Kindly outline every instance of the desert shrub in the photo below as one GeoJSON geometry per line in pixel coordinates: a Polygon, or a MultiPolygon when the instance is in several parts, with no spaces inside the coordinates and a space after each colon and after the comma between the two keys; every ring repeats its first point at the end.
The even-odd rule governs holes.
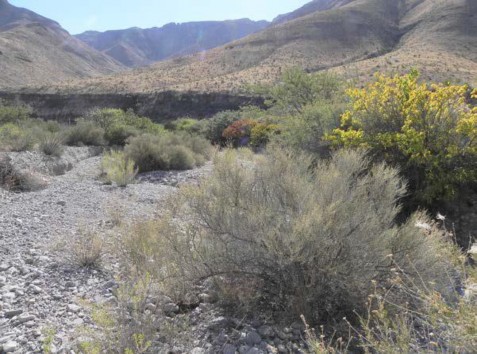
{"type": "Polygon", "coordinates": [[[11,160],[8,156],[0,156],[0,187],[10,191],[17,192],[30,192],[39,190],[44,188],[47,184],[43,180],[34,174],[28,171],[20,171],[12,165],[11,160]]]}
{"type": "Polygon", "coordinates": [[[224,140],[229,144],[235,147],[242,147],[250,145],[256,147],[265,146],[270,140],[274,136],[279,134],[281,130],[279,125],[273,123],[266,120],[241,119],[233,123],[225,129],[222,134],[224,140]]]}
{"type": "Polygon", "coordinates": [[[83,120],[79,120],[76,125],[72,126],[67,130],[65,140],[65,144],[72,146],[101,146],[105,145],[104,129],[98,126],[93,122],[83,120]]]}
{"type": "Polygon", "coordinates": [[[138,172],[134,165],[134,162],[125,155],[124,152],[116,151],[112,151],[104,154],[102,161],[102,164],[101,164],[105,180],[109,183],[116,183],[117,186],[124,187],[133,182],[138,172]]]}
{"type": "Polygon", "coordinates": [[[104,254],[104,243],[102,237],[98,232],[84,228],[80,228],[69,237],[60,237],[53,245],[52,250],[60,255],[63,260],[68,263],[75,266],[89,268],[98,268],[101,266],[102,258],[104,254]]]}
{"type": "Polygon", "coordinates": [[[158,136],[146,134],[131,139],[125,148],[125,152],[128,157],[134,161],[140,172],[145,172],[157,170],[178,170],[189,169],[204,163],[210,151],[210,146],[204,139],[197,137],[191,137],[187,135],[169,134],[158,136]]]}
{"type": "MultiPolygon", "coordinates": [[[[360,345],[366,353],[386,353],[390,352],[415,353],[462,353],[475,352],[477,348],[477,304],[474,299],[470,301],[461,297],[457,301],[450,303],[439,293],[424,289],[417,290],[406,289],[419,305],[419,313],[408,307],[397,307],[386,295],[378,291],[370,296],[369,310],[366,316],[361,318],[360,324],[363,334],[360,338],[360,345]]],[[[398,286],[401,282],[401,278],[398,274],[394,280],[398,286]]]]}
{"type": "Polygon", "coordinates": [[[4,151],[13,151],[17,152],[31,150],[35,143],[34,137],[29,130],[25,129],[18,125],[12,123],[8,123],[0,126],[0,149],[4,151]]]}
{"type": "Polygon", "coordinates": [[[344,87],[342,80],[336,75],[328,73],[322,73],[308,74],[299,68],[291,68],[286,70],[283,74],[279,84],[271,86],[256,87],[254,90],[267,98],[267,105],[278,108],[285,115],[290,114],[294,115],[303,113],[305,107],[318,101],[331,101],[339,97],[344,87]]]}
{"type": "Polygon", "coordinates": [[[127,281],[119,287],[115,293],[117,302],[116,306],[105,304],[101,305],[95,304],[90,305],[91,309],[93,323],[99,330],[84,329],[78,332],[80,339],[77,346],[78,352],[87,354],[92,353],[100,353],[104,352],[121,354],[126,353],[130,354],[135,353],[146,353],[150,348],[160,326],[158,317],[152,312],[147,309],[147,305],[151,304],[150,296],[152,291],[150,278],[146,273],[132,281],[127,281]]]}
{"type": "Polygon", "coordinates": [[[106,139],[110,145],[125,145],[127,138],[141,134],[139,133],[160,134],[164,129],[162,126],[153,122],[148,118],[138,116],[131,110],[124,111],[119,109],[102,109],[91,112],[85,119],[93,122],[104,130],[106,139]]]}
{"type": "Polygon", "coordinates": [[[241,119],[240,113],[233,111],[226,111],[218,113],[208,120],[205,129],[205,134],[206,138],[214,144],[225,145],[227,142],[223,135],[224,130],[236,121],[241,119]]]}
{"type": "Polygon", "coordinates": [[[279,124],[268,123],[264,123],[260,122],[252,128],[250,136],[250,144],[255,147],[265,146],[272,138],[280,134],[282,129],[279,124]]]}
{"type": "Polygon", "coordinates": [[[241,146],[245,146],[249,144],[253,128],[257,126],[258,122],[253,120],[247,119],[243,119],[236,121],[223,130],[222,136],[226,141],[236,147],[241,146]]]}
{"type": "Polygon", "coordinates": [[[204,123],[198,120],[190,118],[180,118],[173,121],[169,122],[165,125],[165,128],[172,131],[186,132],[192,135],[197,135],[202,134],[204,123]]]}
{"type": "Polygon", "coordinates": [[[58,133],[48,133],[43,135],[40,139],[39,144],[39,150],[45,154],[51,156],[60,157],[63,153],[64,149],[63,148],[64,137],[58,133]]]}
{"type": "Polygon", "coordinates": [[[367,299],[373,288],[372,281],[385,288],[396,304],[413,303],[407,295],[395,290],[390,281],[397,263],[410,280],[420,280],[411,286],[432,288],[447,296],[456,274],[449,260],[449,251],[441,234],[436,231],[423,230],[419,226],[429,222],[426,216],[421,213],[413,215],[407,222],[397,226],[395,219],[399,211],[398,200],[406,193],[406,189],[396,170],[383,164],[371,165],[361,152],[339,151],[328,161],[317,161],[305,154],[293,154],[280,150],[274,150],[251,159],[240,156],[240,152],[228,151],[216,161],[213,175],[198,186],[190,186],[181,190],[181,194],[172,201],[174,220],[169,220],[166,226],[159,226],[155,242],[162,244],[154,249],[168,249],[167,253],[151,257],[150,267],[156,264],[158,277],[164,279],[180,279],[186,284],[213,277],[237,286],[253,283],[259,298],[251,297],[248,307],[296,318],[303,313],[313,323],[365,313],[367,299]]]}
{"type": "Polygon", "coordinates": [[[106,131],[105,136],[106,140],[108,141],[109,145],[116,146],[124,146],[129,138],[137,136],[141,134],[141,133],[138,129],[128,125],[120,124],[115,124],[106,131]]]}
{"type": "Polygon", "coordinates": [[[302,113],[290,116],[282,120],[282,127],[280,135],[275,135],[273,140],[278,141],[280,144],[298,151],[303,150],[312,153],[322,153],[327,151],[330,144],[323,138],[327,133],[331,133],[334,129],[338,127],[341,113],[343,112],[341,104],[334,104],[324,101],[318,101],[303,108],[302,113]]]}
{"type": "Polygon", "coordinates": [[[477,110],[466,103],[468,87],[437,84],[428,85],[418,83],[418,72],[412,72],[408,75],[390,77],[378,76],[376,81],[361,89],[352,89],[348,91],[352,106],[341,117],[341,127],[329,135],[329,140],[339,146],[363,146],[371,149],[378,158],[383,158],[391,164],[399,165],[411,183],[411,187],[419,201],[430,203],[435,200],[453,196],[460,184],[474,181],[477,174],[477,110]]]}
{"type": "Polygon", "coordinates": [[[0,124],[12,123],[16,124],[26,120],[30,117],[31,113],[31,108],[27,106],[23,105],[12,105],[0,100],[0,124]]]}

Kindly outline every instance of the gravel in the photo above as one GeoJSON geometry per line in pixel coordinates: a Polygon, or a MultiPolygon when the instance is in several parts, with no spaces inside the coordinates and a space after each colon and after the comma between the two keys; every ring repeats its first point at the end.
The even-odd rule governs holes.
{"type": "MultiPolygon", "coordinates": [[[[79,327],[95,328],[84,303],[115,304],[113,292],[118,286],[115,276],[118,268],[112,263],[106,262],[101,269],[80,268],[69,263],[66,256],[54,248],[59,239],[69,244],[80,229],[93,230],[109,236],[118,217],[127,221],[154,217],[161,213],[161,204],[183,184],[196,183],[212,171],[212,163],[191,171],[154,172],[138,176],[138,183],[122,188],[103,184],[98,178],[100,171],[100,158],[97,150],[88,148],[66,148],[61,159],[48,157],[36,152],[15,153],[9,154],[15,167],[41,175],[48,183],[46,189],[28,193],[13,193],[0,189],[0,353],[41,353],[44,340],[53,333],[51,348],[56,352],[70,352],[79,327]]],[[[170,343],[159,338],[153,344],[150,352],[159,353],[255,353],[302,352],[301,334],[293,332],[290,328],[284,328],[254,320],[250,326],[244,319],[228,317],[215,301],[214,292],[206,285],[196,288],[191,296],[198,303],[185,312],[169,298],[165,297],[147,304],[146,310],[161,316],[159,323],[169,323],[172,327],[189,322],[190,328],[170,343]]]]}
{"type": "MultiPolygon", "coordinates": [[[[79,300],[106,301],[111,294],[106,290],[115,286],[113,274],[105,270],[80,269],[69,265],[52,249],[57,240],[73,237],[78,229],[85,227],[100,231],[108,229],[113,214],[120,209],[122,217],[132,219],[155,216],[162,201],[177,189],[146,177],[139,179],[139,183],[120,188],[103,184],[98,178],[100,171],[100,158],[97,150],[89,148],[66,148],[64,154],[60,159],[48,157],[38,152],[9,153],[14,167],[40,174],[48,180],[48,188],[32,193],[10,193],[0,188],[0,338],[8,335],[9,341],[3,344],[3,352],[41,352],[43,332],[49,328],[59,329],[55,338],[58,348],[67,343],[76,326],[81,323],[91,321],[83,313],[79,300]]],[[[199,176],[200,172],[167,172],[168,179],[184,183],[199,176]]]]}

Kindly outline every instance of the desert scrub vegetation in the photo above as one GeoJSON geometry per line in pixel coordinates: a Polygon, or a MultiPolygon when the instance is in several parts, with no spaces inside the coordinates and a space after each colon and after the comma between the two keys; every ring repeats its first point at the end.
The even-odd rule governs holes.
{"type": "Polygon", "coordinates": [[[64,137],[59,133],[52,133],[48,132],[41,136],[39,142],[39,150],[45,154],[45,155],[59,157],[63,154],[64,148],[63,146],[64,142],[64,137]]]}
{"type": "Polygon", "coordinates": [[[200,137],[191,136],[187,134],[171,133],[156,135],[146,134],[136,137],[130,139],[124,150],[126,157],[133,161],[140,172],[147,172],[157,170],[185,170],[194,168],[194,167],[203,165],[207,160],[211,152],[211,146],[209,142],[200,137]]]}
{"type": "Polygon", "coordinates": [[[63,235],[58,237],[52,244],[51,251],[59,255],[64,262],[70,265],[86,268],[100,268],[105,251],[104,243],[101,233],[83,226],[72,232],[71,235],[63,235]]]}
{"type": "Polygon", "coordinates": [[[284,71],[278,83],[266,86],[252,86],[248,88],[252,93],[258,94],[264,97],[268,115],[274,118],[266,118],[273,126],[273,133],[266,135],[265,142],[270,140],[278,142],[282,145],[300,151],[304,150],[313,153],[324,154],[328,152],[329,143],[323,137],[339,126],[340,117],[345,107],[344,93],[347,85],[340,77],[327,73],[308,74],[297,68],[292,68],[284,71]]]}
{"type": "Polygon", "coordinates": [[[120,187],[124,187],[134,182],[136,176],[138,171],[135,167],[134,161],[127,157],[125,153],[121,151],[113,151],[104,153],[101,163],[102,175],[106,183],[114,183],[120,187]]]}
{"type": "Polygon", "coordinates": [[[160,325],[158,320],[154,313],[147,309],[148,299],[151,294],[152,288],[152,283],[150,278],[147,274],[143,274],[134,281],[126,282],[116,290],[117,306],[113,307],[106,304],[86,304],[91,310],[93,322],[100,331],[96,331],[88,328],[84,328],[77,331],[77,351],[84,354],[105,353],[131,354],[136,353],[146,353],[151,348],[152,342],[160,325]]]}
{"type": "Polygon", "coordinates": [[[118,109],[107,109],[95,110],[91,112],[84,117],[80,119],[66,131],[66,144],[76,146],[88,145],[95,146],[124,146],[130,138],[136,137],[143,134],[160,135],[165,131],[164,127],[151,121],[149,118],[138,116],[131,110],[125,111],[118,109]]]}
{"type": "Polygon", "coordinates": [[[400,166],[405,176],[409,179],[412,191],[419,203],[429,203],[455,196],[459,186],[476,180],[477,172],[477,109],[469,103],[469,89],[467,85],[434,84],[418,83],[419,75],[415,70],[406,75],[390,77],[378,75],[376,81],[363,88],[354,88],[347,91],[350,101],[350,108],[341,116],[341,126],[328,135],[328,139],[337,146],[370,148],[377,159],[383,159],[391,164],[400,166]]]}
{"type": "Polygon", "coordinates": [[[169,122],[164,125],[165,129],[172,131],[179,132],[183,132],[188,133],[192,135],[205,135],[204,131],[207,121],[194,119],[193,118],[183,117],[185,118],[180,118],[169,122]]]}
{"type": "Polygon", "coordinates": [[[146,133],[154,135],[159,135],[164,131],[164,127],[151,121],[149,118],[139,116],[131,110],[124,111],[119,109],[103,109],[93,111],[85,117],[86,120],[92,122],[97,126],[104,129],[104,137],[110,146],[124,146],[129,138],[137,136],[146,133]]]}
{"type": "Polygon", "coordinates": [[[417,291],[424,287],[435,290],[447,299],[453,298],[454,282],[461,276],[451,262],[451,252],[441,232],[422,230],[420,224],[431,223],[425,213],[417,213],[404,223],[398,226],[394,221],[399,211],[398,201],[406,192],[405,185],[399,177],[398,171],[383,164],[371,165],[363,152],[345,151],[336,152],[329,161],[315,161],[312,156],[276,149],[259,156],[231,150],[216,158],[213,175],[198,186],[184,187],[171,203],[171,217],[139,227],[137,232],[128,232],[126,238],[136,249],[127,259],[135,259],[135,269],[146,269],[167,290],[176,292],[208,278],[240,288],[254,283],[255,295],[241,298],[241,304],[248,309],[259,309],[276,318],[297,319],[303,313],[312,324],[329,323],[346,316],[356,324],[359,320],[356,314],[365,315],[368,296],[373,290],[373,281],[388,292],[388,296],[395,304],[418,306],[407,294],[394,287],[392,283],[397,263],[407,286],[417,291]]]}
{"type": "Polygon", "coordinates": [[[46,182],[42,179],[36,175],[29,171],[19,170],[12,165],[10,157],[4,155],[0,155],[0,187],[13,192],[27,192],[36,191],[42,189],[46,186],[46,182]]]}
{"type": "Polygon", "coordinates": [[[65,140],[65,144],[72,146],[104,146],[106,142],[104,135],[105,134],[104,129],[100,127],[93,122],[87,121],[83,119],[79,119],[74,126],[72,126],[67,130],[65,140]]]}

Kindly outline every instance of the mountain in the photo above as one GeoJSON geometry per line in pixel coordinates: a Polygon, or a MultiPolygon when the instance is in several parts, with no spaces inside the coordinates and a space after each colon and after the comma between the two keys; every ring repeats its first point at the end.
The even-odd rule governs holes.
{"type": "Polygon", "coordinates": [[[15,7],[6,0],[0,0],[0,86],[5,87],[9,86],[16,87],[30,85],[44,85],[58,82],[64,80],[78,78],[84,78],[113,73],[123,70],[123,66],[112,59],[86,45],[86,44],[70,35],[58,23],[26,9],[15,7]]]}
{"type": "Polygon", "coordinates": [[[213,48],[243,37],[263,29],[270,24],[266,21],[252,21],[248,19],[201,22],[192,22],[180,24],[171,23],[159,28],[142,29],[136,28],[103,32],[90,31],[77,35],[76,37],[96,49],[106,54],[129,67],[138,67],[147,65],[157,61],[163,60],[171,57],[190,54],[213,48]]]}
{"type": "Polygon", "coordinates": [[[274,24],[259,32],[217,48],[196,54],[172,59],[109,77],[76,82],[63,89],[82,92],[86,91],[105,92],[146,92],[170,90],[217,91],[237,92],[248,84],[274,82],[286,67],[298,66],[310,72],[327,70],[342,74],[345,78],[361,81],[371,80],[375,72],[404,73],[413,68],[419,69],[426,80],[464,82],[477,86],[477,0],[355,0],[341,1],[321,0],[312,2],[301,9],[277,19],[274,24]]]}
{"type": "Polygon", "coordinates": [[[314,12],[321,11],[329,10],[331,9],[340,7],[353,0],[315,0],[306,4],[300,8],[290,13],[286,14],[280,15],[273,20],[272,24],[278,24],[287,22],[297,18],[305,16],[314,12]]]}

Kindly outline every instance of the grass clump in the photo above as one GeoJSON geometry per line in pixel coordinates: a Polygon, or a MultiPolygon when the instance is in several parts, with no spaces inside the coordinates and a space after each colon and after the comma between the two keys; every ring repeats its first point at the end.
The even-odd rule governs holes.
{"type": "Polygon", "coordinates": [[[64,150],[63,145],[64,139],[62,135],[58,133],[47,133],[40,139],[39,146],[39,150],[46,155],[50,156],[59,157],[63,154],[64,150]]]}
{"type": "Polygon", "coordinates": [[[166,134],[158,136],[146,134],[130,139],[125,149],[126,156],[135,162],[139,172],[145,172],[157,170],[184,170],[193,168],[204,164],[208,157],[211,149],[210,145],[204,138],[175,134],[166,134]]]}
{"type": "Polygon", "coordinates": [[[103,157],[101,165],[106,182],[110,183],[114,183],[120,187],[124,187],[129,184],[133,183],[138,171],[137,170],[134,165],[134,161],[133,161],[126,156],[124,152],[116,151],[106,152],[103,157]]]}
{"type": "Polygon", "coordinates": [[[59,238],[52,249],[56,252],[68,263],[75,266],[87,268],[99,268],[101,265],[102,259],[104,252],[104,243],[102,237],[98,232],[81,228],[76,231],[70,238],[65,237],[59,238]]]}

